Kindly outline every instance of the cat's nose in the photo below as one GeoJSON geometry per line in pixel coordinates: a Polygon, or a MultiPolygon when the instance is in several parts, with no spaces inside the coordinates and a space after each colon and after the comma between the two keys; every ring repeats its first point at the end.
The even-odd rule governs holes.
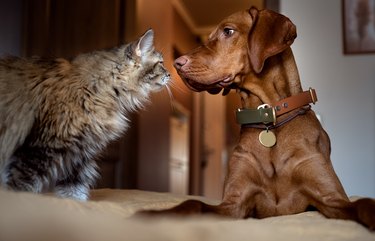
{"type": "Polygon", "coordinates": [[[178,58],[174,61],[174,67],[178,70],[179,70],[190,61],[189,60],[187,57],[183,56],[182,56],[178,58]]]}

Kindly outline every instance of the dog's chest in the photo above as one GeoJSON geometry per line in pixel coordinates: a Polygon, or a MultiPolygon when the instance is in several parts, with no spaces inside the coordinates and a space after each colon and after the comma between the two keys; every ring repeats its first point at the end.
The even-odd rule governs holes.
{"type": "Polygon", "coordinates": [[[275,185],[275,187],[271,189],[264,189],[260,194],[256,195],[255,200],[256,200],[255,207],[255,213],[257,218],[263,218],[273,216],[286,215],[296,213],[304,212],[309,204],[306,201],[305,196],[300,193],[296,190],[287,185],[283,185],[281,182],[280,185],[275,185]]]}
{"type": "Polygon", "coordinates": [[[308,205],[306,198],[299,190],[300,190],[298,182],[293,174],[293,166],[287,160],[279,159],[277,161],[269,159],[270,160],[263,160],[262,164],[254,166],[252,167],[259,173],[254,176],[262,177],[252,181],[258,185],[258,193],[255,197],[255,204],[256,216],[260,218],[271,216],[286,215],[286,214],[297,213],[305,211],[308,205]]]}

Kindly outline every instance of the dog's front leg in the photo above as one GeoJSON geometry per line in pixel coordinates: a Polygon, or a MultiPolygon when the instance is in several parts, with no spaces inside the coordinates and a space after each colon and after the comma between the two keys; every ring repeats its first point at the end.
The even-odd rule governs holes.
{"type": "Polygon", "coordinates": [[[235,218],[242,218],[255,217],[255,204],[257,195],[263,192],[262,185],[262,178],[256,167],[252,165],[251,155],[248,153],[243,153],[243,149],[239,145],[235,150],[229,163],[228,173],[225,180],[224,189],[223,201],[216,209],[216,213],[235,218]]]}
{"type": "Polygon", "coordinates": [[[337,176],[336,175],[330,162],[321,157],[322,158],[316,158],[304,163],[303,166],[295,169],[295,173],[294,180],[304,180],[302,191],[307,194],[311,205],[316,207],[322,214],[329,218],[343,219],[347,219],[356,221],[371,229],[375,229],[375,200],[368,198],[360,199],[354,202],[350,202],[337,176]]]}

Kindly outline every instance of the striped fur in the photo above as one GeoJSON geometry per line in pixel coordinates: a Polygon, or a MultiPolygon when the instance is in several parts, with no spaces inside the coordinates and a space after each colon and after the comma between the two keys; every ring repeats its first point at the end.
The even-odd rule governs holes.
{"type": "Polygon", "coordinates": [[[0,60],[0,185],[8,189],[37,192],[52,191],[59,196],[84,200],[88,198],[89,189],[95,182],[98,177],[97,166],[94,158],[110,141],[115,139],[128,128],[128,113],[143,107],[151,91],[161,90],[169,81],[170,75],[163,65],[162,55],[153,48],[153,31],[149,30],[138,40],[129,44],[106,51],[99,51],[79,55],[71,61],[64,59],[47,60],[38,58],[25,59],[14,57],[10,57],[0,60]]]}

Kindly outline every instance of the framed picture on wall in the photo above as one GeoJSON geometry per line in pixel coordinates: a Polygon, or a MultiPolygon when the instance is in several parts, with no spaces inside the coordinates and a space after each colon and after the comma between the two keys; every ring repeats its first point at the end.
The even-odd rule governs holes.
{"type": "Polygon", "coordinates": [[[347,54],[375,53],[375,0],[342,0],[343,8],[343,24],[344,46],[344,53],[347,54]]]}

